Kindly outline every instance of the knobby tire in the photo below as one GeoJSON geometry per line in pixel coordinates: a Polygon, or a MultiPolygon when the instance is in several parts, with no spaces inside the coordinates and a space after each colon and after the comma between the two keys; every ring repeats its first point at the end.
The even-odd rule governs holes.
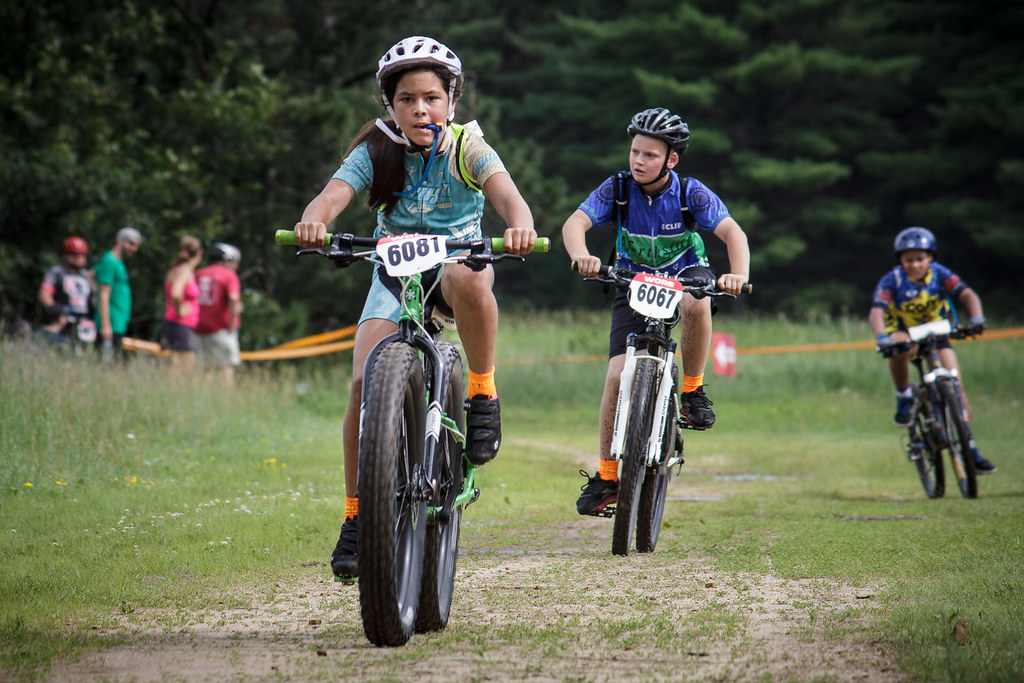
{"type": "Polygon", "coordinates": [[[628,555],[639,512],[640,492],[643,484],[646,467],[646,451],[649,439],[656,395],[657,362],[649,358],[640,358],[637,362],[631,392],[630,412],[627,421],[625,441],[614,520],[612,543],[612,553],[616,555],[628,555]]]}
{"type": "Polygon", "coordinates": [[[358,553],[361,613],[365,635],[376,646],[397,646],[405,644],[413,633],[420,588],[426,525],[426,500],[417,495],[417,478],[422,474],[425,419],[425,389],[422,365],[415,351],[403,342],[393,342],[378,353],[363,388],[364,411],[360,438],[358,480],[360,503],[358,553]]]}
{"type": "Polygon", "coordinates": [[[959,489],[963,497],[972,499],[977,497],[977,484],[974,457],[970,446],[971,438],[971,431],[966,421],[958,389],[951,378],[943,378],[938,381],[939,392],[943,401],[942,411],[945,423],[946,445],[954,475],[957,479],[959,489]]]}
{"type": "Polygon", "coordinates": [[[640,494],[636,532],[636,545],[638,553],[653,552],[656,546],[662,522],[668,485],[671,479],[671,470],[665,465],[682,444],[677,442],[679,437],[678,420],[679,411],[678,376],[678,369],[673,362],[672,367],[673,382],[661,445],[661,462],[646,470],[640,494]]]}
{"type": "MultiPolygon", "coordinates": [[[[439,515],[427,524],[422,581],[415,627],[416,632],[438,631],[445,628],[448,622],[453,594],[460,529],[462,506],[452,508],[446,519],[439,515]]],[[[461,444],[447,429],[441,430],[434,473],[438,483],[436,498],[433,504],[437,506],[451,499],[461,491],[464,484],[466,465],[461,444]]],[[[438,342],[437,346],[446,364],[445,385],[438,393],[444,413],[455,422],[460,432],[465,435],[465,413],[462,400],[465,394],[462,359],[457,349],[447,342],[438,342]]]]}
{"type": "Polygon", "coordinates": [[[945,492],[943,454],[940,441],[934,431],[926,424],[924,406],[917,405],[913,413],[913,423],[909,429],[909,437],[911,441],[920,441],[922,445],[920,457],[914,461],[922,485],[928,498],[941,498],[945,492]]]}

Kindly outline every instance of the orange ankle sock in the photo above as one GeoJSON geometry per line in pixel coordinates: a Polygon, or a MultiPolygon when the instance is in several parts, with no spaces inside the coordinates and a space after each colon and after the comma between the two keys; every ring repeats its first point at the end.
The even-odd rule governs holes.
{"type": "Polygon", "coordinates": [[[345,496],[345,520],[356,517],[358,514],[358,497],[351,497],[345,496]]]}
{"type": "Polygon", "coordinates": [[[469,372],[469,379],[467,387],[467,395],[469,399],[480,394],[486,395],[489,399],[497,397],[496,385],[494,379],[495,372],[493,367],[488,373],[479,374],[471,370],[469,372]]]}
{"type": "Polygon", "coordinates": [[[607,460],[601,459],[599,461],[598,476],[602,479],[608,481],[618,481],[618,462],[614,460],[607,460]]]}
{"type": "Polygon", "coordinates": [[[681,390],[683,394],[692,392],[701,387],[703,382],[703,374],[696,376],[692,376],[684,374],[681,390]]]}

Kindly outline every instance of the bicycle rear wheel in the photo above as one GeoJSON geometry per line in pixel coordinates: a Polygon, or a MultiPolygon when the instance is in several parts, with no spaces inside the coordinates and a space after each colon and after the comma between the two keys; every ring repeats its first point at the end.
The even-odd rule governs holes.
{"type": "Polygon", "coordinates": [[[422,491],[423,451],[425,420],[425,390],[422,366],[415,351],[405,343],[395,342],[383,348],[376,356],[363,389],[363,410],[359,454],[358,485],[360,500],[358,551],[361,616],[367,638],[377,646],[402,646],[412,636],[421,582],[426,522],[426,497],[422,491]]]}
{"type": "Polygon", "coordinates": [[[939,498],[943,496],[945,491],[943,453],[934,433],[930,430],[925,421],[923,412],[920,407],[915,407],[912,424],[909,429],[910,449],[916,452],[916,457],[913,461],[917,469],[920,480],[928,498],[939,498]]]}
{"type": "Polygon", "coordinates": [[[678,377],[678,369],[673,362],[672,367],[673,384],[662,438],[660,463],[646,469],[645,475],[640,494],[636,532],[637,536],[636,545],[638,552],[651,552],[655,549],[660,532],[668,486],[671,479],[671,470],[667,465],[669,459],[683,446],[679,439],[679,429],[677,424],[679,412],[678,377]]]}
{"type": "Polygon", "coordinates": [[[939,392],[943,400],[942,413],[944,420],[945,444],[952,466],[952,470],[957,479],[959,489],[964,498],[977,498],[977,486],[975,464],[970,445],[971,439],[971,431],[965,419],[958,389],[950,378],[943,378],[938,381],[939,392]]]}
{"type": "MultiPolygon", "coordinates": [[[[423,572],[415,628],[417,632],[443,630],[448,622],[453,594],[461,519],[462,507],[452,504],[464,485],[466,466],[461,444],[449,430],[441,428],[434,473],[438,483],[436,498],[433,504],[439,510],[427,524],[423,572]]],[[[441,399],[443,412],[454,422],[460,433],[465,434],[465,414],[462,401],[465,391],[462,359],[457,349],[449,343],[439,341],[437,345],[446,366],[445,385],[436,395],[441,399]]]]}
{"type": "Polygon", "coordinates": [[[649,358],[642,358],[637,361],[631,393],[630,413],[627,420],[625,441],[614,520],[612,543],[612,553],[618,555],[628,555],[638,517],[640,493],[644,479],[647,444],[650,436],[656,390],[657,363],[649,358]]]}

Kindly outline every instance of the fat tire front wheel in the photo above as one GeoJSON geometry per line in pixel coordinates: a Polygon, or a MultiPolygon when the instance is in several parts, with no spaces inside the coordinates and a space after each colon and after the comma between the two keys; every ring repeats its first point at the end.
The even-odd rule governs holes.
{"type": "Polygon", "coordinates": [[[399,646],[406,643],[413,632],[421,582],[426,524],[426,500],[421,491],[425,418],[425,389],[422,366],[415,350],[402,342],[393,342],[378,352],[363,388],[363,408],[359,450],[358,487],[360,500],[358,549],[359,583],[362,622],[367,639],[377,646],[399,646]]]}
{"type": "Polygon", "coordinates": [[[631,392],[630,412],[627,420],[625,441],[613,527],[612,553],[616,555],[628,555],[638,517],[641,490],[645,474],[647,448],[651,432],[656,392],[657,362],[649,358],[642,358],[637,361],[631,392]]]}
{"type": "MultiPolygon", "coordinates": [[[[415,627],[416,632],[438,631],[445,628],[448,622],[453,595],[462,510],[462,506],[454,506],[449,510],[440,510],[427,525],[422,581],[415,627]]],[[[438,484],[434,507],[439,508],[460,493],[464,484],[467,464],[464,458],[461,444],[448,430],[442,428],[438,445],[434,471],[438,484]]],[[[443,412],[455,422],[460,433],[465,434],[465,413],[462,400],[465,393],[462,358],[457,349],[447,342],[438,342],[437,347],[446,365],[445,385],[436,395],[441,399],[443,412]]]]}

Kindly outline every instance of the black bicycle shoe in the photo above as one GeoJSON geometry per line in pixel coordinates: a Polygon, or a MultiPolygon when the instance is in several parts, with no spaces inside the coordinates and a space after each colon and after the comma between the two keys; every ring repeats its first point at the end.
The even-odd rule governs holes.
{"type": "Polygon", "coordinates": [[[701,430],[711,428],[715,422],[715,415],[711,408],[712,403],[703,391],[705,387],[701,386],[691,392],[680,394],[680,417],[685,427],[701,430]]]}
{"type": "Polygon", "coordinates": [[[331,558],[331,565],[334,575],[341,579],[350,579],[358,576],[357,544],[358,540],[358,516],[346,519],[342,525],[340,531],[339,539],[331,558]]]}
{"type": "Polygon", "coordinates": [[[500,406],[499,401],[496,397],[492,399],[482,394],[479,394],[465,401],[465,407],[467,414],[467,456],[470,462],[478,466],[488,463],[497,455],[501,440],[501,429],[500,406]]]}
{"type": "Polygon", "coordinates": [[[603,480],[596,472],[592,478],[585,470],[580,470],[580,474],[588,479],[587,483],[580,488],[582,492],[577,501],[577,510],[580,515],[604,516],[601,511],[617,501],[618,481],[603,480]]]}

